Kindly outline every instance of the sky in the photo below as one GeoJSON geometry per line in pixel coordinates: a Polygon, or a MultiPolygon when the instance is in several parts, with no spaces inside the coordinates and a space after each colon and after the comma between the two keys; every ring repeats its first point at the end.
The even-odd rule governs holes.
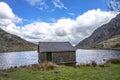
{"type": "Polygon", "coordinates": [[[116,16],[116,13],[110,12],[107,8],[105,0],[0,0],[0,28],[1,28],[10,33],[19,36],[24,39],[31,42],[48,41],[46,42],[55,41],[68,41],[75,45],[81,41],[82,40],[91,35],[93,31],[102,25],[108,23],[110,20],[116,16]]]}

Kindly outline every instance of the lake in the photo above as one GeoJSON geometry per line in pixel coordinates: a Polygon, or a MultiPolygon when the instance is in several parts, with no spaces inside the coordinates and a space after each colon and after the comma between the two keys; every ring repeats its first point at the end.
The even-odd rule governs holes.
{"type": "MultiPolygon", "coordinates": [[[[24,52],[12,52],[4,53],[0,53],[0,69],[4,69],[16,66],[22,66],[26,65],[37,64],[38,62],[38,55],[37,51],[26,51],[24,52]]],[[[113,58],[120,58],[120,51],[118,50],[88,50],[78,49],[76,52],[76,60],[77,64],[83,64],[92,63],[90,62],[94,61],[98,64],[102,64],[105,63],[106,60],[113,58]]]]}
{"type": "Polygon", "coordinates": [[[83,64],[92,63],[90,62],[94,61],[98,64],[104,64],[107,60],[115,58],[116,59],[120,59],[120,50],[86,50],[80,49],[76,51],[76,60],[77,64],[83,64]]]}

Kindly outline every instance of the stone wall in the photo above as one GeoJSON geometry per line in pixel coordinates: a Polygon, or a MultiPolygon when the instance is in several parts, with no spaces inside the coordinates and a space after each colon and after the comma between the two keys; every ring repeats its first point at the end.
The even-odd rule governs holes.
{"type": "MultiPolygon", "coordinates": [[[[72,51],[68,52],[52,52],[52,62],[59,64],[64,63],[62,64],[67,63],[75,63],[76,61],[76,56],[75,51],[71,52],[72,51]]],[[[47,61],[46,58],[46,53],[39,53],[39,62],[43,62],[47,61]]]]}
{"type": "Polygon", "coordinates": [[[62,63],[72,63],[76,61],[76,60],[75,56],[76,58],[75,52],[53,52],[52,55],[52,61],[55,63],[59,63],[57,64],[62,63]]]}
{"type": "Polygon", "coordinates": [[[42,53],[44,52],[38,54],[39,64],[41,62],[45,62],[46,60],[46,53],[42,53]]]}

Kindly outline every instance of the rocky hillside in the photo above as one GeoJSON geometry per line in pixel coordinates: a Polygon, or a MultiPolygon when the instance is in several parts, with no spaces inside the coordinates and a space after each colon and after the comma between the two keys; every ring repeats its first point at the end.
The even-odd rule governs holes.
{"type": "Polygon", "coordinates": [[[94,46],[96,48],[115,48],[120,49],[120,35],[116,35],[118,36],[115,36],[107,40],[105,40],[101,42],[94,46]]]}
{"type": "Polygon", "coordinates": [[[4,52],[15,51],[21,51],[32,50],[36,50],[37,49],[37,45],[26,41],[22,39],[21,38],[14,35],[8,33],[4,31],[0,28],[0,52],[4,52]]]}
{"type": "Polygon", "coordinates": [[[119,14],[114,18],[109,22],[110,23],[105,24],[94,31],[91,36],[85,39],[79,43],[76,47],[78,48],[114,48],[112,47],[116,48],[114,47],[120,47],[119,42],[120,44],[120,41],[118,41],[119,38],[120,37],[115,35],[120,35],[120,14],[119,14]],[[116,45],[118,46],[105,46],[105,47],[102,45],[106,42],[108,42],[112,44],[116,45]]]}

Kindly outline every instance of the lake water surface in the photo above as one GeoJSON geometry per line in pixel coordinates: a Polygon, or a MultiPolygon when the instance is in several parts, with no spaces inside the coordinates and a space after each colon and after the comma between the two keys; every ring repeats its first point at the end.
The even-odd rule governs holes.
{"type": "Polygon", "coordinates": [[[94,61],[98,64],[104,64],[107,60],[115,58],[113,59],[120,59],[120,50],[88,50],[78,49],[76,52],[76,60],[77,64],[83,64],[92,63],[90,62],[94,61]]]}
{"type": "Polygon", "coordinates": [[[38,55],[37,51],[27,51],[23,52],[12,52],[4,53],[0,53],[0,69],[4,69],[16,66],[21,66],[34,64],[38,63],[38,55]]]}
{"type": "MultiPolygon", "coordinates": [[[[12,52],[4,53],[0,53],[0,69],[4,69],[16,66],[21,66],[26,65],[37,64],[38,62],[38,55],[37,51],[27,51],[25,52],[12,52]]],[[[86,50],[78,49],[76,52],[76,60],[77,64],[81,64],[92,63],[90,62],[94,61],[98,64],[102,64],[105,63],[106,60],[113,58],[120,58],[120,51],[116,50],[86,50]]]]}

